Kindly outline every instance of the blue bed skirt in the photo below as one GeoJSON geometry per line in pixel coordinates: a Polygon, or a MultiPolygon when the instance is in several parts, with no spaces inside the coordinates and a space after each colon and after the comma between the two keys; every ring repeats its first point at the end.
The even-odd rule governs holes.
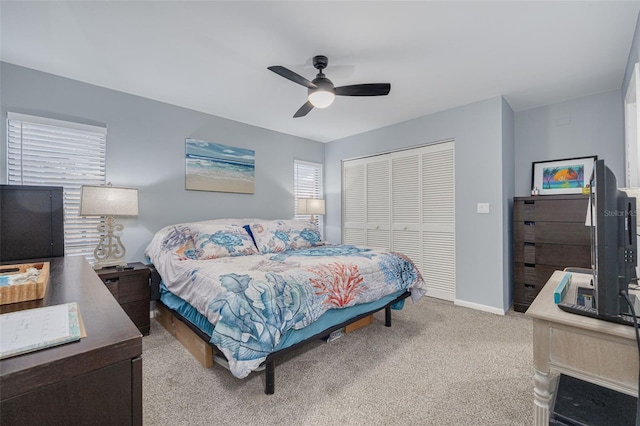
{"type": "MultiPolygon", "coordinates": [[[[334,326],[345,322],[352,318],[362,314],[380,309],[388,304],[405,292],[405,289],[379,299],[379,300],[342,309],[331,309],[326,312],[316,321],[303,329],[297,330],[289,330],[283,337],[274,352],[287,348],[318,334],[327,329],[334,326]]],[[[172,293],[161,282],[160,289],[160,300],[164,305],[180,314],[183,317],[194,325],[208,336],[212,335],[214,327],[206,318],[187,302],[172,293]]],[[[392,306],[395,308],[402,309],[402,300],[398,306],[392,306]]]]}

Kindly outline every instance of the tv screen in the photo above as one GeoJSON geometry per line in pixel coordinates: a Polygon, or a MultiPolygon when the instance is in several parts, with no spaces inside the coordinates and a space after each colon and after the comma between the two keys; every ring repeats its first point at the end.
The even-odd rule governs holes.
{"type": "Polygon", "coordinates": [[[616,175],[605,165],[604,160],[596,160],[590,182],[591,223],[591,246],[595,308],[599,318],[619,322],[627,322],[630,310],[621,291],[627,291],[630,282],[636,278],[637,252],[636,223],[636,200],[617,188],[616,175]]]}
{"type": "Polygon", "coordinates": [[[63,187],[19,185],[0,185],[0,261],[28,260],[60,256],[64,256],[63,187]]]}

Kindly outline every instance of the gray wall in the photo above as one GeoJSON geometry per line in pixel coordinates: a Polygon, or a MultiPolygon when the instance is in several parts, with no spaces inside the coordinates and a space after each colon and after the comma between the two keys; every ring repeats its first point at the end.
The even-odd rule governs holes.
{"type": "Polygon", "coordinates": [[[341,160],[363,156],[450,139],[455,139],[456,215],[456,299],[462,303],[482,305],[502,312],[510,307],[510,278],[503,264],[512,260],[505,258],[509,249],[504,247],[508,231],[508,209],[505,205],[513,194],[508,188],[504,190],[505,182],[512,179],[513,172],[503,170],[503,162],[508,162],[510,155],[512,136],[503,141],[503,133],[509,133],[510,112],[502,113],[506,105],[501,96],[430,115],[328,143],[325,154],[327,211],[325,228],[328,241],[339,242],[341,238],[341,160]],[[477,202],[490,202],[491,214],[476,214],[477,202]]]}
{"type": "Polygon", "coordinates": [[[630,82],[631,77],[635,63],[640,62],[640,13],[636,23],[636,27],[630,51],[625,73],[622,88],[622,92],[623,96],[626,94],[628,86],[630,82]]]}
{"type": "Polygon", "coordinates": [[[503,221],[504,224],[502,232],[503,248],[503,276],[505,280],[505,286],[503,296],[503,306],[510,307],[513,299],[513,287],[512,283],[513,271],[513,198],[515,191],[515,175],[516,175],[514,163],[515,153],[515,115],[509,104],[503,99],[502,104],[502,195],[504,202],[502,207],[503,221]]]}
{"type": "Polygon", "coordinates": [[[5,63],[0,63],[0,104],[2,141],[0,145],[0,182],[6,183],[6,111],[29,114],[90,124],[107,125],[107,180],[115,185],[139,187],[140,214],[138,218],[121,220],[125,226],[123,242],[127,248],[127,261],[144,260],[143,251],[155,231],[168,224],[213,218],[236,217],[284,218],[293,217],[293,160],[298,159],[324,163],[324,144],[248,125],[214,116],[5,63]],[[234,194],[185,190],[185,138],[192,138],[252,149],[256,155],[255,194],[234,194]]]}
{"type": "Polygon", "coordinates": [[[531,189],[531,174],[532,162],[595,155],[604,160],[618,178],[619,186],[625,186],[624,151],[623,106],[621,91],[612,91],[520,112],[515,114],[515,165],[517,172],[515,176],[515,192],[517,196],[530,195],[531,189]]]}

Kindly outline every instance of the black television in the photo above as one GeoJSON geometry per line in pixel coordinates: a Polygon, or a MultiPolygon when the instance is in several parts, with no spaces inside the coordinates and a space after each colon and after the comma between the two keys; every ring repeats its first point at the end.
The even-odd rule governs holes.
{"type": "Polygon", "coordinates": [[[0,261],[30,260],[44,258],[64,256],[63,187],[20,185],[4,185],[0,186],[0,261]]]}
{"type": "Polygon", "coordinates": [[[612,171],[605,165],[604,160],[597,160],[594,165],[591,181],[590,199],[592,214],[591,240],[593,281],[596,310],[600,318],[615,321],[623,320],[631,313],[623,293],[628,291],[629,285],[636,277],[637,253],[637,238],[636,234],[637,218],[636,199],[618,189],[616,178],[612,171]]]}
{"type": "Polygon", "coordinates": [[[589,212],[587,219],[591,226],[591,253],[593,306],[587,307],[575,303],[565,302],[558,304],[562,309],[570,312],[593,317],[609,321],[633,325],[630,309],[624,297],[629,288],[629,284],[637,280],[636,272],[637,258],[637,218],[636,199],[629,196],[618,188],[615,174],[605,165],[604,160],[596,160],[590,180],[589,212]]]}

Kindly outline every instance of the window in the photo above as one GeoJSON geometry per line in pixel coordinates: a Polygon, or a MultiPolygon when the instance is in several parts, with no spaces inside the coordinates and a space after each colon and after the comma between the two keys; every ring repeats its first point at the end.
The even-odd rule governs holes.
{"type": "MultiPolygon", "coordinates": [[[[323,165],[319,163],[307,162],[306,161],[294,160],[294,214],[297,210],[299,198],[311,198],[324,199],[322,169],[323,171],[323,165]]],[[[323,225],[323,215],[317,216],[319,228],[322,235],[323,225]]],[[[310,215],[294,215],[295,219],[310,219],[310,215]]]]}
{"type": "Polygon", "coordinates": [[[9,113],[7,129],[7,158],[8,184],[25,185],[63,186],[64,202],[64,238],[65,256],[83,255],[93,262],[93,250],[98,244],[100,233],[96,227],[103,221],[100,217],[79,217],[80,190],[82,185],[105,185],[105,164],[106,128],[86,125],[19,114],[9,113]]]}

